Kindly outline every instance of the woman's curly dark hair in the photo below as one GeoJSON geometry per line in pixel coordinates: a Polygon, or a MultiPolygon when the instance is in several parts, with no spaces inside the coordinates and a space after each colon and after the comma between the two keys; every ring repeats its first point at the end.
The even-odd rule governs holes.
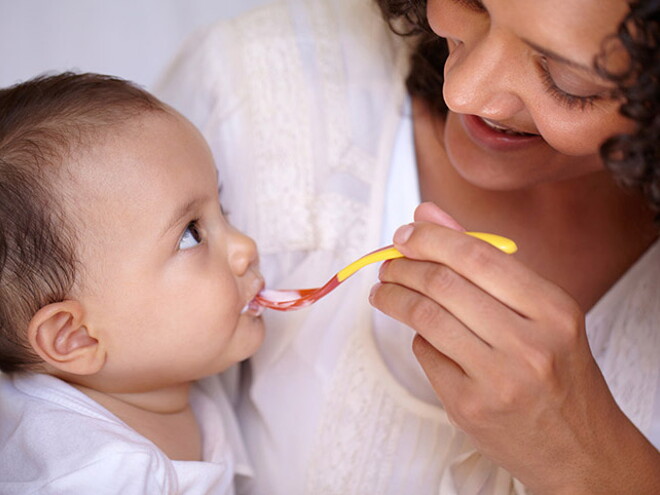
{"type": "Polygon", "coordinates": [[[620,111],[625,116],[635,121],[637,125],[635,133],[614,136],[601,146],[601,154],[606,164],[622,184],[635,188],[643,192],[655,212],[660,212],[660,49],[660,0],[640,0],[631,4],[631,10],[619,27],[617,37],[625,48],[630,58],[628,69],[622,73],[605,75],[616,81],[624,98],[620,111]]]}
{"type": "MultiPolygon", "coordinates": [[[[600,153],[605,163],[619,182],[642,192],[660,219],[660,50],[660,0],[637,0],[631,2],[630,11],[620,25],[615,38],[621,42],[629,54],[630,64],[625,72],[614,74],[608,73],[602,68],[603,54],[594,61],[600,72],[617,83],[624,100],[620,112],[637,123],[634,133],[614,136],[602,145],[600,153]]],[[[448,51],[446,42],[431,31],[426,15],[427,0],[375,0],[392,29],[400,35],[417,37],[415,48],[412,55],[410,72],[406,82],[409,93],[424,100],[436,114],[444,115],[448,109],[442,98],[443,70],[448,51]]]]}
{"type": "Polygon", "coordinates": [[[442,87],[444,83],[444,65],[449,53],[446,41],[434,33],[428,23],[426,11],[427,5],[427,0],[376,0],[386,20],[394,32],[402,36],[416,37],[415,49],[411,55],[411,63],[410,72],[406,81],[408,91],[411,96],[419,97],[437,113],[443,115],[448,111],[447,107],[442,96],[442,87]]]}

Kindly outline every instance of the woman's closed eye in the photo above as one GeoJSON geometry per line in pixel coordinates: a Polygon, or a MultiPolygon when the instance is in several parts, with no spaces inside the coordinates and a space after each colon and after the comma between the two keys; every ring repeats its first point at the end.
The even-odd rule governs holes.
{"type": "Polygon", "coordinates": [[[202,238],[200,232],[198,228],[197,221],[190,221],[180,239],[178,247],[179,250],[184,250],[192,248],[198,245],[202,242],[202,238]]]}
{"type": "Polygon", "coordinates": [[[612,97],[611,91],[598,85],[594,85],[573,74],[569,71],[565,70],[563,72],[553,68],[552,62],[543,56],[539,61],[538,68],[543,82],[549,94],[550,94],[570,109],[577,108],[584,110],[592,106],[597,101],[612,97]]]}

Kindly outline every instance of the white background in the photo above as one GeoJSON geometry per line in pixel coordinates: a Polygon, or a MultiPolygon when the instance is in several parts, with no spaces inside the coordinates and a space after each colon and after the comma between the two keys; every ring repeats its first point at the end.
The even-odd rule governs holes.
{"type": "Polygon", "coordinates": [[[3,87],[47,71],[71,70],[100,72],[124,77],[150,88],[186,38],[193,30],[221,18],[230,17],[271,0],[0,0],[0,86],[3,87]]]}

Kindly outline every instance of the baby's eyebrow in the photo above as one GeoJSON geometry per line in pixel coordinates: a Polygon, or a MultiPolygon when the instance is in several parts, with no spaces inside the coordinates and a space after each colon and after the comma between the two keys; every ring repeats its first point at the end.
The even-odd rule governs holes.
{"type": "Polygon", "coordinates": [[[180,224],[183,218],[188,217],[190,213],[198,209],[207,199],[199,197],[189,201],[178,207],[174,211],[166,225],[162,231],[161,237],[166,235],[168,231],[180,224]]]}

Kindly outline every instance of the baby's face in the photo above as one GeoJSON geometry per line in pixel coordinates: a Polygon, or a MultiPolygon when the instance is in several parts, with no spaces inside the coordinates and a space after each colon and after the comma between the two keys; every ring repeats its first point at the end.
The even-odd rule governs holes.
{"type": "Polygon", "coordinates": [[[104,372],[125,392],[149,389],[195,379],[221,371],[253,354],[263,340],[264,329],[261,319],[253,313],[241,311],[263,286],[254,242],[233,228],[224,217],[219,203],[217,173],[208,147],[196,129],[181,116],[151,113],[112,133],[105,142],[80,158],[71,168],[77,185],[71,203],[79,222],[78,230],[81,252],[81,286],[73,296],[84,305],[88,326],[101,335],[108,356],[104,372]]]}

